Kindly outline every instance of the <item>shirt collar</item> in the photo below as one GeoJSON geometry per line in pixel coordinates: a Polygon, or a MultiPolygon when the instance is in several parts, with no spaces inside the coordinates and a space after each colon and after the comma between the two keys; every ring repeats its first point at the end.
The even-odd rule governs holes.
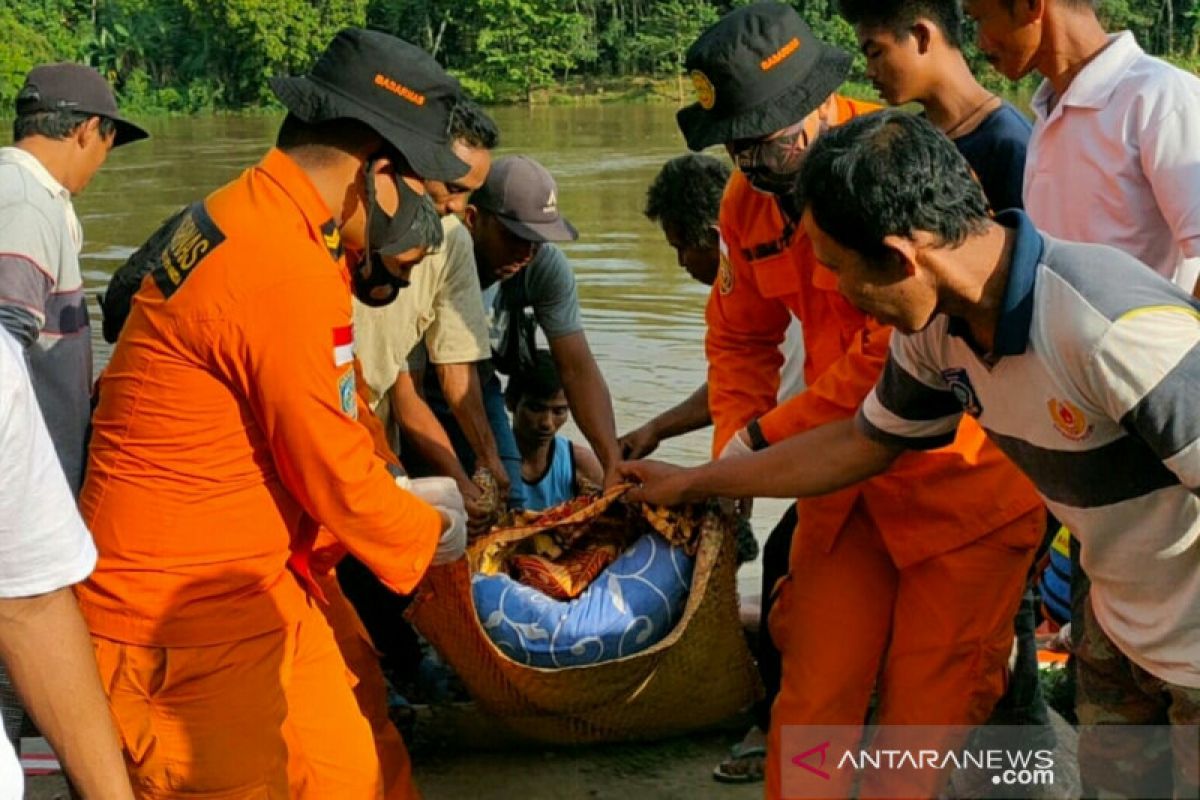
{"type": "Polygon", "coordinates": [[[45,167],[34,155],[21,148],[13,146],[0,147],[0,162],[6,162],[18,165],[30,172],[37,181],[53,195],[70,200],[71,194],[45,167]]]}
{"type": "Polygon", "coordinates": [[[264,157],[257,167],[279,186],[296,205],[305,218],[315,238],[323,243],[334,260],[340,260],[343,254],[339,229],[336,221],[308,175],[292,158],[278,148],[272,148],[264,157]]]}
{"type": "Polygon", "coordinates": [[[1017,355],[1025,352],[1028,342],[1033,313],[1034,291],[1038,269],[1042,259],[1045,243],[1043,237],[1023,211],[1013,209],[997,215],[996,223],[1015,230],[1015,239],[1008,271],[1008,277],[993,346],[993,354],[999,357],[1017,355]]]}
{"type": "MultiPolygon", "coordinates": [[[[1057,106],[1071,106],[1081,108],[1104,108],[1123,74],[1145,53],[1129,30],[1109,35],[1109,44],[1088,63],[1072,80],[1057,106]]],[[[1043,80],[1030,103],[1038,119],[1045,119],[1051,114],[1055,93],[1049,81],[1043,80]]]]}

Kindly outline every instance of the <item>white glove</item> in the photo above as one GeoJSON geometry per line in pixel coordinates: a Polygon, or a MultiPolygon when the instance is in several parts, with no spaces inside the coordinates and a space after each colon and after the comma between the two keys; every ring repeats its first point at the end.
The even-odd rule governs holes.
{"type": "Polygon", "coordinates": [[[435,508],[441,516],[443,528],[432,562],[435,566],[449,563],[463,556],[467,541],[467,517],[462,496],[455,481],[448,477],[433,477],[410,479],[405,476],[396,477],[396,485],[420,498],[435,508]]]}
{"type": "Polygon", "coordinates": [[[742,431],[738,430],[729,440],[719,455],[718,460],[722,460],[728,458],[749,455],[754,452],[750,445],[743,440],[742,431]]]}

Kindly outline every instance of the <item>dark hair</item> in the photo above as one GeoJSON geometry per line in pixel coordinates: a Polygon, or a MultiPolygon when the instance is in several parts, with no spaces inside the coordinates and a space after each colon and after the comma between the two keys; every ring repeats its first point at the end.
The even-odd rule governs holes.
{"type": "Polygon", "coordinates": [[[496,124],[477,103],[465,98],[460,98],[453,107],[450,116],[448,129],[451,140],[463,140],[470,148],[493,150],[499,145],[499,130],[496,124]]]}
{"type": "Polygon", "coordinates": [[[102,138],[108,138],[116,133],[116,124],[112,119],[103,116],[68,110],[56,110],[54,111],[41,111],[17,116],[13,122],[13,138],[14,142],[33,136],[38,135],[53,139],[65,139],[74,134],[79,127],[93,117],[98,117],[100,121],[99,132],[102,138]]]}
{"type": "Polygon", "coordinates": [[[886,29],[899,40],[906,40],[913,25],[921,18],[930,20],[941,30],[947,42],[956,49],[962,49],[963,13],[959,0],[839,0],[841,15],[852,25],[886,29]]]}
{"type": "Polygon", "coordinates": [[[526,364],[510,378],[505,389],[505,397],[508,407],[513,411],[524,397],[543,399],[551,397],[563,389],[556,365],[549,350],[539,348],[535,351],[532,365],[526,364]]]}
{"type": "Polygon", "coordinates": [[[722,194],[731,172],[730,164],[711,156],[700,154],[688,154],[672,158],[663,166],[647,190],[644,214],[650,221],[668,225],[677,232],[685,245],[693,247],[715,247],[717,236],[712,226],[717,224],[722,194]]]}
{"type": "Polygon", "coordinates": [[[340,118],[310,123],[289,112],[283,121],[277,135],[276,146],[285,151],[293,151],[303,148],[313,148],[317,150],[309,158],[316,158],[320,149],[336,150],[348,153],[360,153],[382,140],[381,136],[365,123],[349,118],[340,118]]]}
{"type": "Polygon", "coordinates": [[[986,200],[968,165],[950,140],[924,118],[892,108],[857,118],[820,136],[805,157],[797,182],[797,206],[809,210],[820,229],[844,247],[853,249],[870,259],[879,259],[887,252],[882,240],[891,234],[910,238],[917,230],[935,234],[943,245],[960,245],[968,236],[986,231],[988,220],[986,200]]]}

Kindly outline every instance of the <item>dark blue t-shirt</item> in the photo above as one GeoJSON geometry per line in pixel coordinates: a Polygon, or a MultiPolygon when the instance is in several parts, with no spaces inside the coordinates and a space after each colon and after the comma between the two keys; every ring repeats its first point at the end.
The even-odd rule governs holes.
{"type": "Polygon", "coordinates": [[[1033,125],[1013,106],[1005,100],[999,108],[986,117],[980,125],[967,134],[952,141],[976,173],[992,211],[998,212],[1012,208],[1023,208],[1022,191],[1027,146],[1033,125]]]}

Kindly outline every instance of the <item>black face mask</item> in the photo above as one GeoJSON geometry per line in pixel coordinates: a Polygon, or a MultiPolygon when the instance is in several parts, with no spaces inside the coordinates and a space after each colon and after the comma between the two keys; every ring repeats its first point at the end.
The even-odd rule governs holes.
{"type": "Polygon", "coordinates": [[[367,306],[378,307],[393,303],[401,289],[409,285],[409,281],[393,274],[383,263],[383,258],[395,255],[425,244],[417,227],[414,223],[423,203],[429,202],[427,198],[414,192],[400,175],[396,180],[399,196],[399,206],[395,215],[388,215],[379,206],[376,198],[374,173],[377,159],[371,158],[365,166],[367,205],[367,234],[366,251],[361,263],[352,271],[354,295],[367,306]]]}

